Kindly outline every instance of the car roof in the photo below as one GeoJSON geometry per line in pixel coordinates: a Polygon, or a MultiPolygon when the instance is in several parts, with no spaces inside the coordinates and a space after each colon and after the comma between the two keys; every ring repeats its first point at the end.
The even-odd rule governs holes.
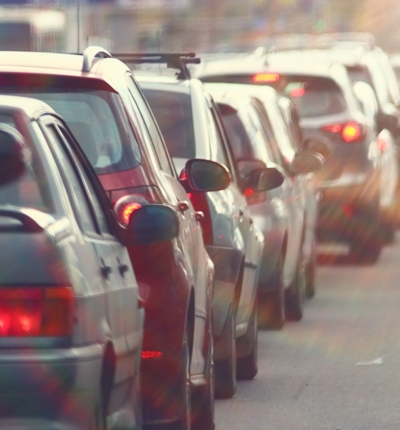
{"type": "Polygon", "coordinates": [[[57,76],[82,77],[89,79],[100,79],[106,82],[117,93],[119,84],[115,78],[118,76],[116,72],[118,69],[123,70],[130,71],[127,65],[118,59],[111,56],[111,54],[103,55],[106,51],[99,47],[90,46],[81,54],[74,54],[14,51],[0,51],[0,73],[30,73],[57,76]]]}
{"type": "Polygon", "coordinates": [[[8,112],[12,111],[19,112],[24,112],[28,117],[32,119],[37,117],[44,112],[52,113],[56,113],[48,104],[37,99],[26,97],[4,95],[0,95],[0,112],[8,112]]]}

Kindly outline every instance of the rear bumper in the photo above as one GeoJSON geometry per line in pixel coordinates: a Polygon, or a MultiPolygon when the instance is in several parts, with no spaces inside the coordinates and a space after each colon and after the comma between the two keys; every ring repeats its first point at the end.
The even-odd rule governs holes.
{"type": "Polygon", "coordinates": [[[1,390],[0,413],[0,429],[15,430],[23,429],[42,430],[76,430],[86,428],[97,404],[100,390],[100,377],[102,368],[103,346],[98,344],[78,348],[51,350],[52,351],[41,350],[9,349],[5,351],[0,351],[0,380],[1,390]]]}
{"type": "Polygon", "coordinates": [[[379,211],[379,193],[378,189],[379,183],[369,180],[364,183],[342,187],[321,187],[321,199],[319,205],[319,213],[317,223],[317,236],[319,241],[323,241],[335,239],[342,239],[346,240],[354,238],[359,232],[360,226],[360,222],[369,218],[376,219],[376,215],[379,211]]]}

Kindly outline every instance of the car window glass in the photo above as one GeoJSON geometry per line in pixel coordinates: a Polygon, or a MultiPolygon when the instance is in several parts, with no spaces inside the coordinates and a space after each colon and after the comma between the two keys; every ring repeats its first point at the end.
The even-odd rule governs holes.
{"type": "Polygon", "coordinates": [[[141,162],[140,153],[137,141],[128,121],[119,96],[114,92],[98,88],[101,84],[94,83],[87,79],[75,79],[63,77],[61,80],[50,83],[48,77],[32,75],[23,80],[24,75],[19,79],[14,75],[2,75],[2,85],[0,90],[1,94],[17,94],[23,96],[34,97],[47,103],[56,111],[62,115],[73,131],[92,164],[98,174],[112,173],[127,170],[135,167],[141,162]]]}
{"type": "Polygon", "coordinates": [[[223,124],[228,137],[230,147],[233,153],[236,160],[248,158],[254,158],[254,154],[252,146],[248,135],[245,127],[237,112],[230,112],[228,113],[223,113],[222,116],[223,124]]]}
{"type": "Polygon", "coordinates": [[[151,112],[142,92],[133,80],[131,76],[129,76],[127,81],[130,98],[132,105],[136,112],[136,116],[142,119],[144,130],[149,137],[148,141],[152,146],[158,160],[161,169],[172,176],[175,176],[170,159],[164,144],[163,139],[160,135],[151,112]]]}
{"type": "MultiPolygon", "coordinates": [[[[81,166],[73,152],[69,149],[69,156],[74,160],[74,164],[85,186],[90,202],[95,214],[96,219],[102,233],[111,233],[103,211],[101,204],[98,199],[95,191],[92,185],[90,180],[85,171],[81,166]]],[[[74,145],[71,142],[71,137],[68,132],[62,125],[58,124],[60,131],[66,142],[66,148],[64,145],[62,150],[66,151],[74,145]]]]}
{"type": "Polygon", "coordinates": [[[159,126],[169,152],[173,158],[181,158],[185,159],[194,158],[196,154],[194,130],[192,109],[190,97],[186,94],[142,88],[159,126]]]}
{"type": "MultiPolygon", "coordinates": [[[[29,148],[31,156],[26,171],[18,180],[0,187],[0,205],[8,206],[12,206],[36,209],[45,212],[54,212],[54,203],[52,199],[49,185],[47,181],[47,176],[44,171],[43,165],[39,155],[33,143],[24,139],[25,145],[29,148]]],[[[18,131],[18,128],[11,115],[0,115],[0,125],[12,127],[18,131]]]]}
{"type": "Polygon", "coordinates": [[[49,124],[46,127],[48,137],[57,163],[66,189],[67,189],[72,206],[74,210],[75,216],[83,232],[90,234],[94,234],[98,233],[98,229],[91,211],[87,196],[81,180],[78,175],[74,166],[72,165],[70,160],[63,148],[64,146],[62,138],[54,124],[49,124]]]}

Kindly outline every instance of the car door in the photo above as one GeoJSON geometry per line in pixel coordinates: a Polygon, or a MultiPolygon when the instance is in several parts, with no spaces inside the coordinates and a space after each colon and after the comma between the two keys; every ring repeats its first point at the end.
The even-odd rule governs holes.
{"type": "MultiPolygon", "coordinates": [[[[93,246],[96,252],[98,261],[98,269],[104,286],[106,297],[106,312],[109,324],[107,336],[112,343],[116,358],[114,381],[116,385],[124,385],[128,388],[129,378],[133,373],[133,368],[136,364],[131,355],[141,349],[141,343],[142,311],[139,311],[140,303],[138,292],[138,287],[126,249],[112,233],[105,216],[101,201],[98,198],[91,182],[90,177],[80,165],[75,154],[70,148],[76,146],[70,133],[62,123],[53,118],[43,119],[43,129],[47,137],[59,166],[60,171],[64,172],[65,187],[71,191],[71,198],[77,211],[77,218],[81,220],[83,230],[87,239],[93,246]],[[125,311],[130,308],[130,312],[125,311]]],[[[89,164],[84,158],[83,160],[89,168],[89,164]]]]}

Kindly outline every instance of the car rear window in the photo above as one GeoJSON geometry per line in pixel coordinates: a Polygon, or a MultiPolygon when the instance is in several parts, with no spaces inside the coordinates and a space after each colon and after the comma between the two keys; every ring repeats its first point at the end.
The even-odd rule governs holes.
{"type": "Polygon", "coordinates": [[[65,119],[98,174],[112,173],[127,170],[138,166],[141,160],[139,146],[135,135],[130,125],[119,96],[101,81],[66,77],[57,77],[38,75],[10,74],[0,74],[0,94],[15,94],[39,99],[47,103],[65,119]]]}
{"type": "Polygon", "coordinates": [[[179,93],[174,93],[169,91],[155,90],[142,87],[142,90],[153,112],[162,134],[170,154],[173,158],[182,158],[187,159],[195,157],[196,151],[193,119],[190,95],[179,93]]]}
{"type": "Polygon", "coordinates": [[[344,111],[347,106],[346,101],[340,88],[333,80],[327,78],[296,76],[282,76],[281,74],[278,89],[291,98],[295,103],[297,107],[300,118],[318,117],[328,115],[336,114],[344,111]]]}
{"type": "MultiPolygon", "coordinates": [[[[31,154],[30,161],[25,173],[15,181],[5,185],[0,185],[0,206],[36,209],[45,212],[54,212],[54,204],[51,196],[49,184],[48,184],[41,160],[33,144],[22,137],[22,132],[21,137],[31,154]]],[[[0,127],[4,129],[18,130],[18,124],[14,121],[14,117],[10,114],[0,113],[0,127]]],[[[0,224],[3,225],[3,219],[0,224]]]]}

